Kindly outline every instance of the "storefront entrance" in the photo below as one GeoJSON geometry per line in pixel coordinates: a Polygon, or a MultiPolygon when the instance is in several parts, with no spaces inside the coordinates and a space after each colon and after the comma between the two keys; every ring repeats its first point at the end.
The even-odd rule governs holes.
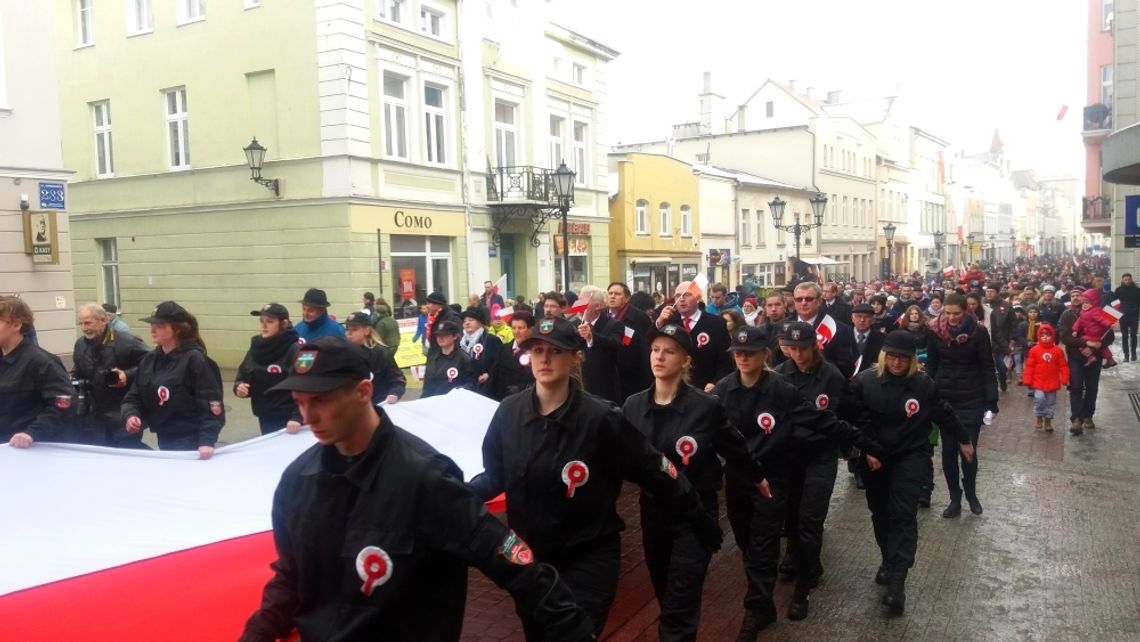
{"type": "Polygon", "coordinates": [[[434,236],[391,235],[391,270],[393,290],[396,294],[393,309],[396,319],[416,317],[428,294],[433,291],[440,291],[451,301],[455,300],[451,291],[451,238],[434,236]]]}

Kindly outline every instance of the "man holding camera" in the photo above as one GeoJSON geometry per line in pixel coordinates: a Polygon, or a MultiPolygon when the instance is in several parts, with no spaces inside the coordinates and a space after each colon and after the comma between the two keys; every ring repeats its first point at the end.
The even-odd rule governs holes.
{"type": "Polygon", "coordinates": [[[139,363],[148,350],[141,340],[132,334],[117,332],[110,326],[111,318],[108,312],[98,304],[88,303],[79,308],[78,319],[82,337],[77,340],[74,350],[73,384],[76,388],[77,440],[95,445],[128,448],[144,448],[141,431],[134,434],[127,433],[120,419],[120,407],[139,363]]]}

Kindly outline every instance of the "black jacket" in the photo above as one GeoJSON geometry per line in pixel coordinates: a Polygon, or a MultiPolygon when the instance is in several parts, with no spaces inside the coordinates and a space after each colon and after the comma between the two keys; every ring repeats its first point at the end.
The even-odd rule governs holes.
{"type": "Polygon", "coordinates": [[[1039,321],[1044,323],[1048,323],[1055,328],[1058,327],[1061,315],[1066,309],[1064,304],[1055,298],[1050,302],[1046,303],[1042,302],[1038,303],[1039,321]]]}
{"type": "Polygon", "coordinates": [[[377,345],[367,349],[373,388],[372,404],[378,404],[385,400],[387,396],[394,395],[398,398],[403,397],[406,391],[406,378],[403,371],[395,363],[392,350],[382,345],[377,345]]]}
{"type": "Polygon", "coordinates": [[[261,606],[247,622],[241,642],[270,642],[285,637],[295,627],[306,642],[372,640],[454,641],[460,638],[466,593],[468,566],[475,566],[515,596],[521,610],[546,625],[550,639],[584,639],[591,627],[551,567],[533,563],[525,543],[493,517],[461,482],[461,473],[453,462],[416,437],[393,425],[384,413],[367,449],[350,464],[331,446],[314,445],[286,468],[273,498],[272,521],[278,558],[273,564],[274,576],[265,587],[261,606]],[[377,564],[373,576],[357,569],[367,563],[377,564]],[[362,575],[379,581],[362,582],[362,575]]]}
{"type": "Polygon", "coordinates": [[[1004,300],[993,303],[986,315],[988,329],[993,349],[1001,354],[1009,353],[1009,342],[1016,329],[1016,320],[1012,305],[1004,300]]]}
{"type": "Polygon", "coordinates": [[[0,443],[5,443],[16,433],[25,432],[38,441],[48,440],[58,435],[74,415],[73,402],[76,391],[72,386],[67,372],[58,357],[32,344],[26,336],[11,352],[0,357],[0,443]]]}
{"type": "Polygon", "coordinates": [[[171,435],[197,435],[199,447],[215,445],[220,431],[225,424],[222,384],[217,368],[197,343],[189,341],[167,354],[160,345],[147,353],[139,364],[137,377],[124,399],[120,420],[125,423],[130,416],[138,416],[153,432],[171,435]]]}
{"type": "MultiPolygon", "coordinates": [[[[828,362],[836,366],[846,379],[854,375],[855,363],[858,357],[855,351],[853,330],[851,326],[840,322],[836,322],[836,328],[833,338],[824,345],[824,355],[828,362]]],[[[826,315],[822,311],[817,315],[812,325],[818,330],[826,315]]]]}
{"type": "MultiPolygon", "coordinates": [[[[724,412],[716,398],[683,383],[678,393],[670,404],[662,406],[653,401],[654,386],[631,396],[623,406],[623,416],[648,438],[651,445],[665,455],[704,497],[721,489],[723,472],[720,457],[724,457],[732,465],[749,475],[751,481],[758,483],[764,478],[760,463],[753,459],[744,438],[737,429],[728,425],[724,412]]],[[[643,491],[643,499],[651,495],[643,491]]]]}
{"type": "Polygon", "coordinates": [[[838,297],[829,306],[826,301],[822,301],[820,311],[829,315],[838,322],[843,324],[850,325],[851,321],[852,306],[844,302],[838,297]]]}
{"type": "MultiPolygon", "coordinates": [[[[622,339],[624,335],[624,324],[610,317],[604,312],[593,322],[591,344],[585,351],[585,358],[582,364],[582,374],[586,391],[615,403],[621,404],[621,386],[618,365],[618,354],[622,347],[622,339]]],[[[648,369],[648,360],[645,367],[648,369]]]]}
{"type": "MultiPolygon", "coordinates": [[[[730,346],[727,326],[722,318],[703,310],[698,320],[691,329],[690,334],[694,348],[692,366],[690,370],[690,383],[702,391],[708,383],[715,383],[733,370],[732,360],[727,351],[730,346]]],[[[678,312],[668,322],[683,327],[683,318],[678,312]]]]}
{"type": "MultiPolygon", "coordinates": [[[[796,388],[803,400],[821,410],[828,410],[841,417],[844,397],[848,381],[834,365],[824,361],[817,368],[810,372],[802,372],[790,358],[774,370],[796,388]]],[[[827,438],[817,434],[811,438],[815,441],[822,441],[827,438]]]]}
{"type": "Polygon", "coordinates": [[[423,386],[420,398],[446,394],[452,390],[459,388],[472,389],[475,381],[473,368],[470,359],[457,344],[449,355],[438,350],[428,355],[423,386]]]}
{"type": "Polygon", "coordinates": [[[1117,287],[1114,293],[1114,298],[1119,299],[1121,303],[1120,310],[1125,316],[1134,317],[1140,312],[1140,287],[1134,283],[1130,285],[1121,285],[1117,287]]]}
{"type": "Polygon", "coordinates": [[[248,383],[252,413],[257,417],[285,421],[303,421],[290,391],[268,391],[285,379],[300,347],[299,338],[295,330],[290,329],[264,340],[259,334],[251,337],[250,348],[239,367],[234,381],[234,393],[240,383],[248,383]]]}
{"type": "Polygon", "coordinates": [[[137,375],[137,366],[149,350],[139,338],[132,334],[116,333],[109,323],[102,336],[90,341],[84,337],[79,338],[74,345],[72,377],[87,380],[90,409],[90,415],[118,421],[121,405],[129,387],[137,375]],[[114,388],[107,386],[106,373],[112,369],[122,370],[127,376],[126,386],[114,388]]]}
{"type": "Polygon", "coordinates": [[[977,415],[976,420],[980,422],[982,412],[987,409],[997,410],[998,394],[993,352],[987,329],[976,324],[971,333],[954,336],[948,343],[936,334],[931,335],[927,353],[926,372],[936,384],[941,394],[957,411],[977,415]]]}
{"type": "Polygon", "coordinates": [[[873,325],[867,330],[867,335],[861,353],[860,351],[855,329],[851,329],[852,343],[856,360],[859,364],[858,373],[872,368],[876,365],[885,339],[886,333],[883,329],[873,325]],[[858,361],[861,355],[863,360],[858,361]]]}
{"type": "Polygon", "coordinates": [[[493,385],[493,391],[492,398],[499,401],[511,395],[519,392],[534,384],[534,377],[531,369],[529,353],[517,347],[517,342],[512,342],[501,347],[495,373],[492,377],[493,385]]]}
{"type": "Polygon", "coordinates": [[[648,335],[655,325],[648,315],[628,304],[620,321],[623,326],[622,346],[618,351],[618,373],[620,378],[621,400],[628,399],[632,394],[647,389],[653,382],[652,372],[649,368],[649,344],[648,335]],[[624,340],[626,327],[634,332],[627,346],[624,340]]]}
{"type": "Polygon", "coordinates": [[[448,306],[443,306],[435,319],[427,324],[427,331],[431,336],[429,343],[429,356],[440,350],[434,330],[434,326],[443,321],[453,321],[458,327],[462,328],[463,324],[463,320],[459,313],[448,306]]]}
{"type": "Polygon", "coordinates": [[[954,436],[960,444],[970,443],[970,438],[951,405],[943,398],[934,382],[926,375],[920,372],[908,377],[900,377],[887,373],[880,377],[876,370],[859,373],[851,383],[847,411],[852,421],[862,427],[866,434],[883,448],[887,457],[925,450],[928,446],[933,422],[954,436]]]}
{"type": "Polygon", "coordinates": [[[472,390],[488,397],[492,397],[497,361],[502,348],[502,340],[485,328],[479,341],[473,345],[471,351],[468,355],[471,364],[473,380],[471,386],[472,390]],[[488,374],[488,380],[480,385],[476,380],[483,374],[488,374]]]}
{"type": "Polygon", "coordinates": [[[621,532],[625,527],[615,508],[625,478],[649,489],[681,517],[691,519],[704,515],[698,493],[684,476],[678,476],[675,466],[651,445],[647,438],[625,419],[616,406],[572,386],[567,403],[546,417],[540,414],[534,389],[510,396],[500,404],[488,428],[483,445],[484,472],[469,483],[479,497],[486,500],[507,492],[507,523],[533,547],[538,559],[621,532]]]}

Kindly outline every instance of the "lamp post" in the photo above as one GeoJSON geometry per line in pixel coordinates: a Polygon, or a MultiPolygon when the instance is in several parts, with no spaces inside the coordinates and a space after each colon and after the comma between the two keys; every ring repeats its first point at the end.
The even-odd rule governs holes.
{"type": "Polygon", "coordinates": [[[827,197],[821,193],[817,193],[810,201],[813,212],[814,223],[800,223],[800,212],[795,212],[795,223],[787,225],[782,224],[786,202],[777,196],[769,204],[774,226],[778,230],[794,233],[796,252],[795,257],[798,262],[800,258],[800,238],[803,233],[823,225],[824,212],[828,201],[827,197]]]}
{"type": "Polygon", "coordinates": [[[1011,228],[1009,237],[1011,244],[1011,250],[1010,263],[1014,263],[1016,259],[1016,248],[1017,238],[1015,230],[1011,228]]]}
{"type": "Polygon", "coordinates": [[[269,179],[263,178],[261,173],[263,168],[264,159],[267,149],[258,143],[255,136],[249,145],[243,148],[247,160],[247,164],[251,172],[251,180],[259,184],[264,186],[274,192],[275,196],[280,196],[280,184],[279,179],[269,179]]]}
{"type": "Polygon", "coordinates": [[[972,247],[975,237],[975,233],[971,232],[966,236],[967,248],[967,263],[972,263],[972,247]]]}
{"type": "Polygon", "coordinates": [[[556,195],[558,199],[558,205],[561,215],[562,231],[563,291],[570,291],[570,277],[568,231],[568,216],[570,205],[574,197],[574,183],[575,173],[567,167],[564,160],[553,174],[553,182],[556,195]]]}
{"type": "Polygon", "coordinates": [[[887,249],[887,260],[886,267],[882,276],[884,280],[889,279],[893,268],[893,262],[892,258],[893,248],[893,240],[897,227],[892,223],[888,223],[883,227],[884,237],[886,241],[887,249]]]}
{"type": "Polygon", "coordinates": [[[990,234],[989,237],[990,261],[996,262],[996,234],[990,234]]]}
{"type": "Polygon", "coordinates": [[[937,258],[942,258],[942,251],[945,246],[945,232],[941,231],[937,231],[933,233],[934,244],[937,258]]]}

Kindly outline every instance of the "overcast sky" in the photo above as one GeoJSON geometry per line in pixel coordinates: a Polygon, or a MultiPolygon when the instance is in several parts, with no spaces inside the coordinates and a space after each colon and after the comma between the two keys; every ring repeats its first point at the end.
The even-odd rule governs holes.
{"type": "Polygon", "coordinates": [[[919,0],[557,0],[563,23],[622,52],[609,68],[609,105],[611,143],[665,138],[672,124],[696,120],[702,71],[712,71],[715,91],[727,97],[727,104],[739,103],[769,77],[782,82],[795,79],[799,88],[814,87],[816,98],[841,89],[845,99],[887,94],[900,85],[912,106],[916,125],[950,141],[956,147],[972,154],[987,150],[995,127],[1001,132],[1007,155],[1017,168],[1035,168],[1040,174],[1083,174],[1082,109],[1085,104],[1086,6],[1084,0],[958,0],[954,2],[919,0]],[[1060,123],[1056,119],[1062,105],[1068,105],[1068,115],[1060,123]]]}

